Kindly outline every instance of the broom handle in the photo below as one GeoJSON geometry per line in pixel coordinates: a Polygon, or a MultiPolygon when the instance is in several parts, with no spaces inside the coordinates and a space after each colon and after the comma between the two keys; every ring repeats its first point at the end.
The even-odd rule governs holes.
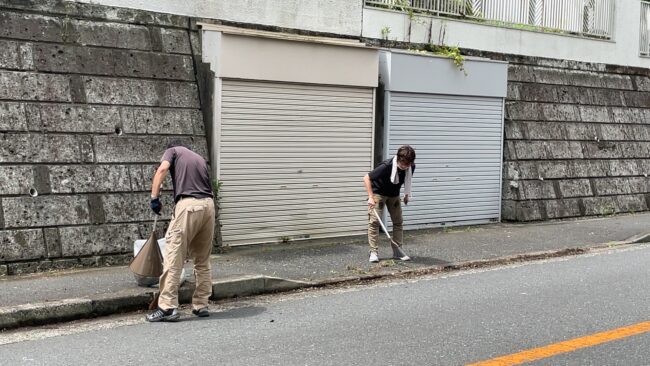
{"type": "Polygon", "coordinates": [[[152,232],[155,232],[158,218],[158,215],[155,215],[154,220],[152,232]]]}
{"type": "Polygon", "coordinates": [[[379,222],[383,230],[390,241],[391,243],[397,245],[388,233],[388,231],[386,228],[379,215],[375,208],[373,208],[373,211],[379,222]]]}

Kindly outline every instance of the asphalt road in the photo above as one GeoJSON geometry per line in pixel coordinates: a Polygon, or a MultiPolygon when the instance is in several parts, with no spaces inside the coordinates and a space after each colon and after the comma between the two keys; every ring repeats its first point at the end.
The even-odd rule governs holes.
{"type": "Polygon", "coordinates": [[[650,321],[650,245],[632,248],[520,265],[351,287],[270,296],[213,305],[212,316],[204,320],[192,317],[185,309],[184,322],[163,324],[144,324],[142,313],[104,319],[0,334],[0,355],[0,365],[348,365],[465,365],[543,347],[547,352],[533,351],[540,359],[526,365],[650,365],[650,334],[647,330],[611,341],[605,336],[595,337],[603,342],[589,347],[589,339],[561,349],[549,345],[624,327],[639,328],[639,323],[650,321]]]}

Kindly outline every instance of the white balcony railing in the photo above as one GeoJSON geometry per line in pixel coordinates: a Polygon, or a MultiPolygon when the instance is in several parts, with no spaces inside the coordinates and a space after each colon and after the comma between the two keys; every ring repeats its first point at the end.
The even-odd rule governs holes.
{"type": "Polygon", "coordinates": [[[641,15],[640,42],[640,54],[644,56],[650,56],[650,1],[641,1],[641,15]]]}
{"type": "Polygon", "coordinates": [[[403,11],[411,13],[422,13],[440,16],[446,16],[466,18],[499,26],[507,26],[517,28],[561,33],[609,39],[612,35],[614,12],[614,0],[365,0],[367,6],[403,11]]]}

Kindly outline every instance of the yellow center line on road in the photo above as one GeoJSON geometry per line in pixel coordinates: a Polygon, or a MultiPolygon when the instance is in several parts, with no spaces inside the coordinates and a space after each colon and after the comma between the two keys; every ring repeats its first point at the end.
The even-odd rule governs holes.
{"type": "Polygon", "coordinates": [[[521,352],[467,365],[468,366],[504,366],[517,365],[550,357],[560,354],[569,352],[628,337],[648,332],[650,332],[650,321],[632,325],[578,338],[524,351],[521,352]]]}

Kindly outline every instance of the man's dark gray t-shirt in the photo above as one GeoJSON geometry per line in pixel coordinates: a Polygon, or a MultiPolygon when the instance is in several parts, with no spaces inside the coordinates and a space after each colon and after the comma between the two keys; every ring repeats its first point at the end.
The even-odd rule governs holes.
{"type": "Polygon", "coordinates": [[[209,197],[213,197],[210,181],[207,163],[201,156],[183,146],[176,146],[166,150],[161,160],[171,162],[170,170],[174,192],[174,201],[177,202],[184,197],[204,198],[209,197]]]}

